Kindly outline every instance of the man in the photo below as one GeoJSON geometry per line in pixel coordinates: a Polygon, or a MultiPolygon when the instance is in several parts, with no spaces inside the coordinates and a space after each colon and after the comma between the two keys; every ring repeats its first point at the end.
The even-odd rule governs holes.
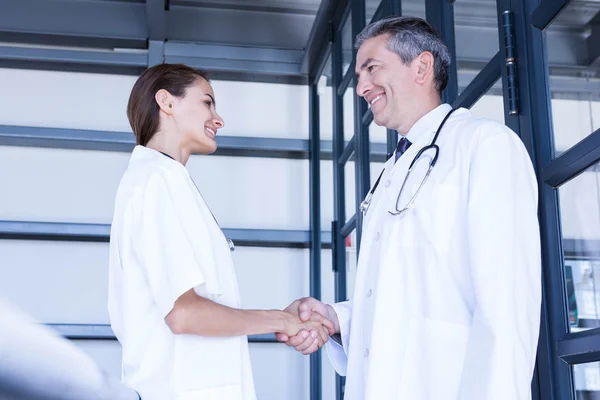
{"type": "MultiPolygon", "coordinates": [[[[427,22],[417,18],[393,17],[371,24],[357,38],[357,93],[369,103],[376,123],[397,131],[402,136],[395,153],[386,164],[365,215],[354,293],[351,300],[328,306],[312,298],[297,300],[288,307],[289,311],[298,312],[303,320],[315,311],[330,319],[341,337],[341,344],[331,340],[327,343],[329,358],[338,373],[346,376],[345,400],[411,399],[510,400],[529,399],[538,338],[541,297],[541,271],[536,180],[530,159],[522,143],[513,131],[496,122],[474,117],[466,108],[453,111],[448,104],[441,104],[441,93],[447,83],[450,60],[448,50],[435,31],[427,22]],[[437,153],[437,161],[429,168],[437,153]]],[[[277,338],[307,355],[317,350],[318,344],[306,331],[292,337],[279,333],[277,338]]]]}

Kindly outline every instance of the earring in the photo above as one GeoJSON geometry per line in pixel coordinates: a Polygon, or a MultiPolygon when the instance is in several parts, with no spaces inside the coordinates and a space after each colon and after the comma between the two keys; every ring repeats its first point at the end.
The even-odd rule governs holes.
{"type": "Polygon", "coordinates": [[[172,104],[169,104],[169,108],[172,108],[172,104]]]}

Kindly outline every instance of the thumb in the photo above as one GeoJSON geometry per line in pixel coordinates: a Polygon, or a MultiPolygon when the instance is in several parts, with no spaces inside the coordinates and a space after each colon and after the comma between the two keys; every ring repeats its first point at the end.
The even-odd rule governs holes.
{"type": "Polygon", "coordinates": [[[311,313],[314,309],[318,302],[316,299],[312,298],[307,298],[300,304],[299,309],[299,315],[301,320],[303,321],[307,321],[310,317],[311,313]]]}
{"type": "Polygon", "coordinates": [[[282,333],[278,333],[275,335],[277,340],[280,342],[286,342],[290,339],[289,338],[286,334],[282,333]]]}

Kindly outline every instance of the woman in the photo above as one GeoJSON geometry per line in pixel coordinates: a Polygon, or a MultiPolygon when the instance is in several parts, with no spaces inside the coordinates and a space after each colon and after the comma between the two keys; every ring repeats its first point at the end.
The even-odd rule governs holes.
{"type": "Polygon", "coordinates": [[[333,327],[330,322],[318,315],[306,323],[301,322],[297,315],[282,311],[241,310],[237,283],[228,242],[184,166],[192,153],[209,154],[216,150],[215,134],[224,124],[215,109],[215,95],[203,72],[182,65],[163,64],[148,69],[139,77],[132,90],[127,109],[127,114],[137,142],[117,192],[110,242],[109,312],[113,330],[122,346],[123,381],[136,390],[144,400],[185,400],[189,399],[232,400],[252,400],[256,398],[248,350],[247,335],[283,332],[291,336],[306,328],[319,337],[322,346],[333,327]]]}

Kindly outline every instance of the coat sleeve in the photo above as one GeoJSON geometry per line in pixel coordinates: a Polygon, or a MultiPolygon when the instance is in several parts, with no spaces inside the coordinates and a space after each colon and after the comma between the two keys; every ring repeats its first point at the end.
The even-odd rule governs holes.
{"type": "Polygon", "coordinates": [[[340,327],[341,345],[332,339],[328,340],[326,347],[330,362],[338,374],[342,376],[346,376],[347,370],[347,352],[349,347],[352,306],[352,300],[347,301],[334,304],[332,306],[337,315],[340,327]]]}
{"type": "Polygon", "coordinates": [[[470,271],[476,300],[460,398],[485,400],[498,399],[529,399],[536,354],[541,312],[541,259],[539,225],[537,215],[537,183],[530,158],[519,138],[510,129],[495,123],[491,126],[485,126],[486,134],[476,149],[470,165],[469,188],[467,211],[467,242],[470,271]]]}
{"type": "Polygon", "coordinates": [[[201,266],[194,253],[192,240],[184,228],[182,219],[186,217],[185,213],[189,207],[182,209],[182,202],[174,200],[181,194],[173,193],[173,185],[167,185],[165,178],[159,175],[150,178],[138,204],[140,208],[136,213],[133,242],[135,255],[148,281],[152,296],[162,317],[166,316],[172,309],[175,302],[181,295],[191,289],[204,283],[205,279],[201,266]]]}

